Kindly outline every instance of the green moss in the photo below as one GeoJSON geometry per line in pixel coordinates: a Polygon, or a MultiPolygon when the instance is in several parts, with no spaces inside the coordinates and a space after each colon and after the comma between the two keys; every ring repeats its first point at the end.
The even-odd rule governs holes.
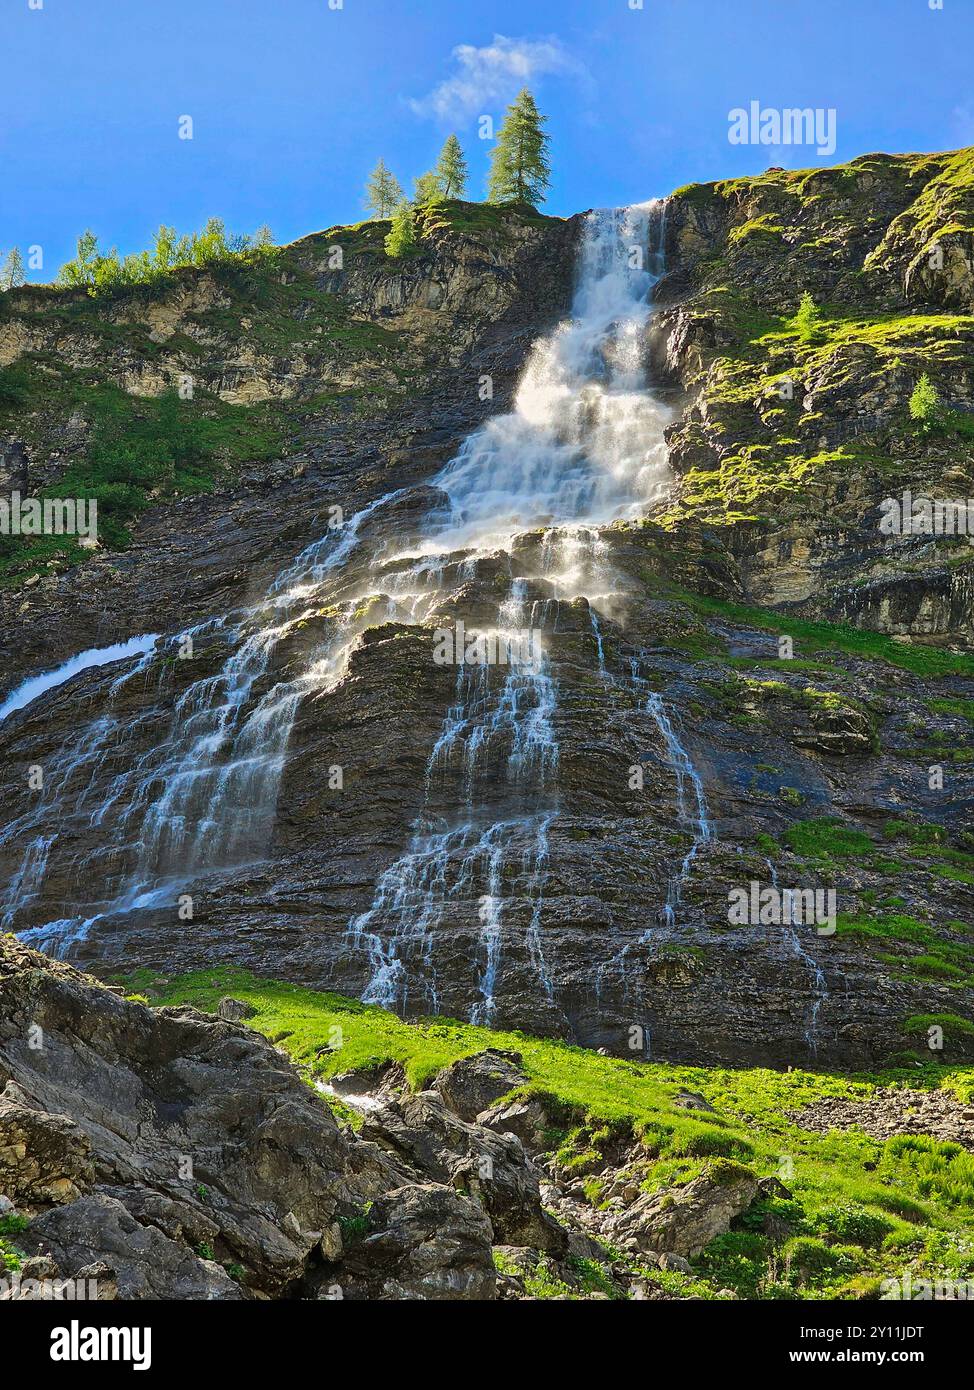
{"type": "Polygon", "coordinates": [[[784,840],[797,855],[813,859],[837,859],[858,858],[870,852],[874,847],[872,839],[865,833],[847,825],[836,818],[828,817],[802,821],[788,828],[784,834],[784,840]]]}
{"type": "Polygon", "coordinates": [[[870,631],[832,623],[807,621],[770,610],[718,599],[671,586],[670,593],[699,613],[719,616],[737,624],[790,635],[807,653],[836,650],[867,659],[884,661],[917,674],[932,677],[953,674],[974,675],[974,657],[924,646],[912,646],[870,631]]]}
{"type": "Polygon", "coordinates": [[[914,1015],[903,1021],[903,1029],[906,1033],[915,1035],[926,1034],[931,1027],[941,1027],[945,1033],[958,1033],[968,1036],[974,1035],[974,1025],[971,1021],[949,1013],[914,1015]]]}

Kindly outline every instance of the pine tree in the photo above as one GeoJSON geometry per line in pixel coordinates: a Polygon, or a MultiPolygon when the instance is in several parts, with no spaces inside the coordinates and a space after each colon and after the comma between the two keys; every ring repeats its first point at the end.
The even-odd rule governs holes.
{"type": "Polygon", "coordinates": [[[814,338],[819,328],[821,320],[821,311],[816,305],[810,292],[805,291],[802,295],[797,313],[793,317],[792,323],[802,341],[807,342],[814,338]]]}
{"type": "Polygon", "coordinates": [[[399,257],[415,245],[416,235],[415,210],[407,200],[401,200],[393,215],[391,229],[385,238],[384,244],[387,256],[399,257]]]}
{"type": "Polygon", "coordinates": [[[426,206],[441,200],[445,196],[439,176],[436,172],[431,171],[422,175],[415,180],[414,187],[414,202],[420,206],[426,206]]]}
{"type": "Polygon", "coordinates": [[[451,134],[445,142],[438,161],[435,172],[444,196],[453,199],[463,198],[466,188],[468,171],[462,148],[456,134],[451,134]]]}
{"type": "Polygon", "coordinates": [[[14,247],[8,253],[5,259],[2,271],[0,271],[0,288],[7,290],[23,285],[25,281],[25,276],[22,258],[18,248],[14,247]]]}
{"type": "Polygon", "coordinates": [[[535,206],[543,200],[550,183],[550,166],[547,158],[549,139],[542,128],[548,117],[541,116],[531,93],[525,87],[509,108],[491,155],[488,200],[493,203],[516,202],[535,206]]]}
{"type": "Polygon", "coordinates": [[[927,373],[922,373],[911,396],[909,404],[910,416],[924,432],[930,431],[937,422],[940,414],[940,404],[938,392],[927,373]]]}
{"type": "Polygon", "coordinates": [[[398,181],[380,158],[367,183],[365,205],[375,218],[385,219],[391,216],[403,199],[403,191],[398,181]]]}

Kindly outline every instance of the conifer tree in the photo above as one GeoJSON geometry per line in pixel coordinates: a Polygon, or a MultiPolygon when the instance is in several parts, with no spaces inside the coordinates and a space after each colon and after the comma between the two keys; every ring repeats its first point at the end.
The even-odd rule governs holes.
{"type": "Polygon", "coordinates": [[[414,181],[414,201],[417,205],[425,206],[443,199],[444,193],[440,179],[436,172],[431,171],[422,175],[414,181]]]}
{"type": "Polygon", "coordinates": [[[792,322],[802,341],[808,342],[814,339],[819,329],[822,315],[810,292],[806,291],[802,294],[798,310],[794,316],[792,322]]]}
{"type": "Polygon", "coordinates": [[[488,200],[493,203],[516,202],[535,206],[543,200],[550,183],[550,166],[548,160],[549,138],[542,127],[548,118],[539,114],[533,95],[525,87],[509,108],[491,155],[488,200]]]}
{"type": "Polygon", "coordinates": [[[925,371],[919,379],[909,401],[909,413],[914,422],[925,432],[929,432],[937,422],[940,411],[939,393],[925,371]]]}
{"type": "Polygon", "coordinates": [[[8,252],[3,267],[0,271],[0,288],[7,290],[21,286],[25,283],[25,278],[23,262],[19,249],[15,247],[8,252]]]}
{"type": "Polygon", "coordinates": [[[416,235],[415,213],[412,204],[403,199],[393,213],[391,230],[385,238],[384,244],[387,255],[398,258],[415,245],[416,235]]]}
{"type": "Polygon", "coordinates": [[[384,219],[391,217],[403,198],[403,191],[398,181],[380,158],[367,183],[365,205],[375,218],[384,219]]]}
{"type": "Polygon", "coordinates": [[[446,198],[455,199],[463,198],[466,188],[468,171],[462,148],[456,134],[450,134],[445,142],[438,161],[435,172],[443,194],[446,198]]]}

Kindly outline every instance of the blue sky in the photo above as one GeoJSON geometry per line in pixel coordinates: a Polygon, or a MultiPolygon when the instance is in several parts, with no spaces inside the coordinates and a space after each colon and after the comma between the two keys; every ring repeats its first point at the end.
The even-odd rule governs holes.
{"type": "Polygon", "coordinates": [[[489,143],[478,138],[478,117],[501,119],[507,103],[525,79],[550,119],[554,181],[546,210],[561,214],[660,195],[683,183],[759,171],[772,162],[798,167],[839,162],[865,152],[934,150],[974,143],[974,0],[944,0],[940,11],[921,0],[708,0],[616,0],[341,0],[242,0],[41,0],[3,0],[0,27],[3,78],[0,87],[0,247],[41,245],[46,263],[35,279],[50,279],[86,225],[123,253],[144,247],[161,221],[186,231],[219,214],[233,230],[248,231],[267,221],[279,241],[362,216],[362,184],[381,154],[406,186],[432,163],[446,134],[456,129],[469,155],[473,198],[482,196],[489,143]],[[728,112],[756,100],[766,107],[834,107],[838,138],[835,156],[728,143],[728,112]],[[193,116],[194,139],[178,139],[179,117],[193,116]]]}

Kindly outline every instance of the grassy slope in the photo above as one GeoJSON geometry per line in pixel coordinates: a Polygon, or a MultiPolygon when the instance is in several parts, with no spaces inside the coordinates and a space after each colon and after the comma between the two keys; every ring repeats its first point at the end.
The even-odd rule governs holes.
{"type": "MultiPolygon", "coordinates": [[[[30,349],[0,371],[0,436],[25,440],[32,458],[63,447],[65,423],[73,416],[88,423],[88,437],[56,481],[37,496],[97,498],[100,542],[112,549],[125,547],[140,515],[154,503],[209,490],[231,479],[238,464],[282,458],[311,415],[368,418],[388,412],[416,380],[416,356],[403,334],[355,315],[338,295],[321,290],[316,265],[332,246],[341,246],[346,270],[361,266],[394,276],[403,268],[382,249],[389,222],[371,221],[316,233],[289,246],[233,254],[202,268],[177,267],[145,285],[123,286],[93,295],[34,284],[0,296],[0,326],[16,319],[30,340],[56,343],[56,350],[30,349]],[[308,374],[335,385],[308,395],[247,405],[226,402],[216,391],[225,359],[249,364],[252,354],[268,375],[308,374]],[[170,380],[185,372],[196,379],[193,399],[181,399],[174,389],[160,396],[135,395],[112,381],[122,363],[131,370],[141,362],[170,380]],[[196,293],[204,283],[213,285],[215,301],[207,308],[179,310],[177,328],[160,341],[151,329],[152,310],[196,293]],[[87,365],[70,366],[61,345],[70,343],[87,365]]],[[[417,243],[416,254],[444,236],[460,235],[488,252],[497,252],[518,226],[549,220],[531,209],[446,202],[425,223],[430,240],[417,243]]],[[[78,563],[86,553],[71,537],[0,537],[0,584],[18,584],[41,569],[78,563]]]]}
{"type": "Polygon", "coordinates": [[[688,312],[714,324],[720,348],[707,356],[708,432],[720,438],[720,466],[691,469],[670,519],[690,513],[720,522],[800,511],[807,491],[865,470],[894,482],[912,477],[918,456],[932,440],[911,427],[907,407],[912,387],[923,372],[930,374],[947,405],[934,433],[962,458],[971,458],[974,421],[969,412],[949,409],[953,378],[965,370],[974,350],[974,316],[949,310],[906,309],[895,301],[904,261],[921,259],[931,247],[974,228],[974,149],[936,156],[868,156],[832,169],[786,171],[683,188],[675,193],[700,214],[729,218],[725,243],[695,267],[696,292],[688,312]],[[802,382],[825,379],[831,392],[844,387],[864,393],[879,382],[894,382],[903,408],[884,430],[823,449],[818,440],[828,420],[802,408],[802,382]],[[791,320],[803,288],[811,288],[821,313],[814,332],[805,337],[791,320]],[[891,193],[906,209],[892,220],[880,210],[891,193]],[[796,383],[793,400],[780,400],[779,385],[786,376],[796,383]],[[911,445],[906,457],[894,446],[899,441],[911,445]],[[862,236],[870,249],[851,252],[862,236]]]}
{"type": "MultiPolygon", "coordinates": [[[[442,1065],[491,1045],[518,1049],[530,1080],[528,1089],[553,1097],[551,1145],[568,1171],[601,1166],[595,1155],[615,1138],[630,1131],[640,1136],[650,1163],[647,1189],[685,1182],[713,1161],[744,1162],[761,1175],[781,1174],[795,1199],[769,1205],[791,1225],[790,1242],[777,1247],[756,1227],[761,1211],[713,1245],[696,1264],[707,1291],[730,1287],[747,1296],[790,1297],[861,1296],[875,1291],[877,1279],[910,1265],[917,1273],[974,1271],[974,1158],[955,1145],[917,1139],[880,1143],[854,1130],[823,1135],[802,1129],[790,1116],[818,1098],[867,1096],[876,1085],[900,1081],[919,1088],[944,1086],[965,1099],[974,1095],[974,1069],[950,1069],[930,1064],[868,1077],[746,1069],[709,1069],[613,1059],[563,1043],[483,1029],[445,1019],[406,1023],[380,1008],[231,970],[209,970],[160,984],[145,970],[130,981],[156,1004],[188,1003],[211,1012],[225,993],[246,1000],[258,1010],[251,1025],[282,1044],[310,1079],[397,1059],[414,1087],[424,1086],[442,1065]],[[716,1109],[715,1116],[675,1107],[672,1100],[681,1087],[702,1092],[716,1109]]],[[[599,1179],[587,1180],[592,1199],[599,1201],[599,1179]]]]}

